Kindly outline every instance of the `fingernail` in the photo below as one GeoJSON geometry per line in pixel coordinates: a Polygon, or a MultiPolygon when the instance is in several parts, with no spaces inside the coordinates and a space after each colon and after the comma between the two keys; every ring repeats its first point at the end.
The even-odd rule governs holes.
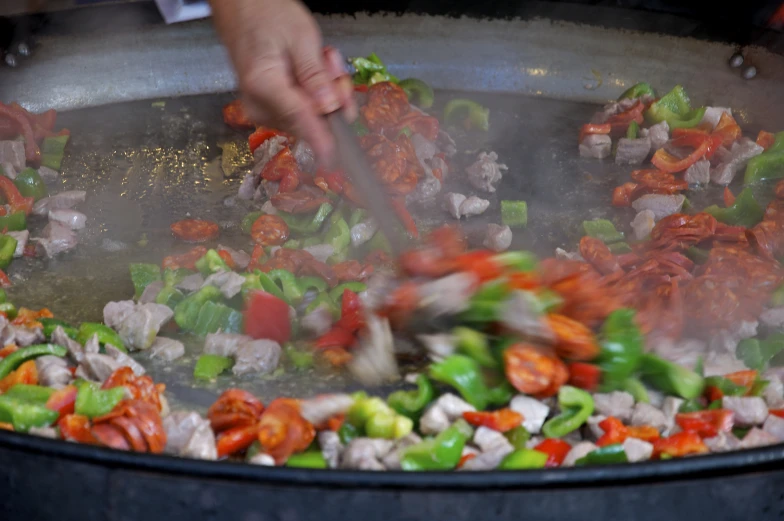
{"type": "Polygon", "coordinates": [[[340,104],[332,89],[328,87],[321,87],[315,92],[314,97],[321,113],[330,113],[340,109],[340,104]]]}

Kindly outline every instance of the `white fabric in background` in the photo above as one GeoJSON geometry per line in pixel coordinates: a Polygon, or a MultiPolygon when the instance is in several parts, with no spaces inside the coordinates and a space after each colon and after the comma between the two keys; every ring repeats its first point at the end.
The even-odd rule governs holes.
{"type": "Polygon", "coordinates": [[[158,7],[166,23],[169,24],[210,17],[211,13],[210,5],[207,0],[155,0],[158,7]]]}

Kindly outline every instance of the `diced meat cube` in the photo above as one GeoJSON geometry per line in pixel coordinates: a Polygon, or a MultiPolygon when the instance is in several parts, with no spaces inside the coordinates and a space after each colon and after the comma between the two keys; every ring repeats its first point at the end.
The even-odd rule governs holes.
{"type": "Polygon", "coordinates": [[[357,247],[371,240],[377,232],[379,228],[378,222],[374,219],[370,218],[358,223],[352,227],[350,231],[352,246],[357,247]]]}
{"type": "Polygon", "coordinates": [[[326,430],[318,433],[318,442],[323,456],[326,461],[329,468],[333,469],[338,468],[340,462],[340,458],[343,448],[339,435],[333,431],[326,430]]]}
{"type": "Polygon", "coordinates": [[[678,413],[680,408],[684,402],[684,400],[676,397],[668,396],[664,400],[661,408],[667,422],[667,426],[665,433],[671,430],[675,425],[675,417],[678,413]]]}
{"type": "Polygon", "coordinates": [[[431,334],[429,335],[423,334],[417,336],[417,340],[422,343],[431,359],[438,361],[447,357],[454,353],[456,348],[453,336],[448,334],[431,334]]]}
{"type": "Polygon", "coordinates": [[[86,197],[86,191],[76,190],[61,192],[55,195],[43,198],[36,202],[33,207],[33,214],[41,216],[47,216],[50,210],[67,209],[72,208],[78,204],[85,201],[86,197]]]}
{"type": "Polygon", "coordinates": [[[460,219],[461,215],[460,208],[462,204],[467,198],[464,194],[449,192],[444,197],[444,203],[445,207],[452,217],[456,219],[460,219]]]}
{"type": "Polygon", "coordinates": [[[418,202],[419,203],[424,203],[432,199],[441,191],[442,185],[440,180],[432,174],[432,169],[425,167],[425,175],[420,180],[414,191],[406,196],[406,204],[418,202]]]}
{"type": "Polygon", "coordinates": [[[238,376],[251,373],[258,374],[268,374],[277,369],[279,363],[281,352],[281,347],[277,342],[270,340],[262,339],[244,343],[238,348],[234,357],[235,363],[232,369],[233,374],[238,376]]]}
{"type": "Polygon", "coordinates": [[[593,134],[585,137],[579,145],[579,151],[580,157],[587,158],[603,159],[610,156],[612,149],[612,141],[609,135],[593,134]]]}
{"type": "Polygon", "coordinates": [[[459,210],[461,216],[469,217],[473,216],[480,215],[486,211],[490,204],[489,200],[482,199],[476,196],[471,196],[461,203],[459,210]]]}
{"type": "Polygon", "coordinates": [[[47,184],[50,184],[58,182],[60,177],[60,173],[55,170],[45,166],[40,166],[37,171],[42,180],[47,184]]]}
{"type": "Polygon", "coordinates": [[[145,368],[128,355],[111,344],[106,344],[104,347],[106,354],[125,367],[130,367],[136,376],[141,376],[145,374],[145,368]]]}
{"type": "Polygon", "coordinates": [[[720,164],[711,172],[711,180],[713,183],[725,186],[731,183],[738,171],[745,167],[749,160],[762,153],[765,150],[759,145],[747,138],[742,138],[740,141],[733,143],[730,152],[729,157],[724,158],[720,164]]]}
{"type": "Polygon", "coordinates": [[[636,404],[634,407],[631,418],[630,423],[635,426],[649,425],[661,431],[665,430],[668,426],[668,422],[663,412],[650,404],[641,402],[636,404]]]}
{"type": "Polygon", "coordinates": [[[486,237],[483,243],[485,247],[496,252],[502,252],[507,250],[512,244],[513,234],[511,228],[508,226],[489,223],[486,229],[486,237]]]}
{"type": "Polygon", "coordinates": [[[217,459],[216,440],[208,420],[203,418],[196,412],[179,411],[166,416],[163,420],[163,426],[166,433],[166,445],[165,452],[172,455],[197,459],[212,460],[217,459]]]}
{"type": "Polygon", "coordinates": [[[49,210],[48,217],[49,221],[57,222],[73,230],[79,230],[84,228],[86,224],[86,215],[75,210],[67,209],[58,209],[54,210],[49,210]]]}
{"type": "Polygon", "coordinates": [[[704,438],[703,441],[710,451],[719,453],[740,449],[740,440],[731,433],[721,431],[714,437],[708,438],[704,438]]]}
{"type": "Polygon", "coordinates": [[[61,326],[57,326],[52,334],[52,342],[67,349],[69,358],[74,362],[78,364],[82,362],[84,357],[84,352],[81,344],[70,338],[61,326]]]}
{"type": "Polygon", "coordinates": [[[562,464],[563,467],[569,467],[574,466],[575,462],[598,448],[593,442],[583,441],[574,445],[567,454],[562,464]]]}
{"type": "Polygon", "coordinates": [[[203,286],[205,280],[203,276],[199,273],[194,273],[196,274],[189,275],[183,278],[180,282],[175,285],[176,288],[181,290],[187,293],[197,291],[203,286]]]}
{"type": "Polygon", "coordinates": [[[768,408],[763,398],[759,397],[744,397],[724,396],[722,399],[722,408],[730,410],[734,412],[735,425],[742,426],[753,426],[763,424],[768,415],[768,408]]]}
{"type": "MultiPolygon", "coordinates": [[[[329,258],[333,255],[335,251],[334,247],[330,244],[317,244],[315,245],[307,246],[302,249],[310,254],[318,261],[326,263],[329,258]]],[[[354,239],[354,233],[352,230],[352,242],[354,239]]]]}
{"type": "Polygon", "coordinates": [[[173,311],[168,306],[154,303],[138,304],[134,303],[132,310],[124,314],[118,323],[111,315],[112,311],[111,305],[116,303],[109,303],[104,309],[104,322],[116,330],[128,349],[133,350],[145,350],[151,347],[159,331],[173,316],[173,311]]]}
{"type": "Polygon", "coordinates": [[[508,167],[504,164],[498,163],[498,155],[494,152],[487,153],[481,152],[476,162],[467,168],[468,180],[475,188],[492,193],[496,191],[496,186],[501,180],[503,176],[503,171],[507,171],[508,167]]]}
{"type": "Polygon", "coordinates": [[[513,449],[511,444],[502,433],[484,426],[480,426],[474,431],[473,442],[483,453],[499,447],[509,448],[511,453],[513,449]]]}
{"type": "Polygon", "coordinates": [[[547,405],[536,399],[525,395],[517,395],[511,401],[509,407],[516,412],[522,415],[524,419],[522,425],[530,434],[537,434],[539,433],[551,409],[547,405]]]}
{"type": "Polygon", "coordinates": [[[314,425],[321,425],[331,418],[338,415],[346,413],[353,404],[355,400],[348,394],[335,393],[331,394],[322,395],[300,401],[300,412],[303,418],[314,425]]]}
{"type": "Polygon", "coordinates": [[[778,307],[765,310],[760,316],[759,318],[762,323],[770,327],[779,329],[784,327],[784,307],[778,307]]]}
{"type": "Polygon", "coordinates": [[[631,226],[634,232],[635,238],[638,240],[645,240],[650,234],[655,225],[656,215],[651,209],[645,209],[638,212],[631,223],[631,226]]]}
{"type": "Polygon", "coordinates": [[[26,164],[24,144],[22,141],[14,140],[7,140],[3,141],[0,141],[0,163],[8,163],[18,172],[25,168],[26,164]]]}
{"type": "Polygon", "coordinates": [[[239,294],[245,281],[245,278],[237,273],[232,271],[221,271],[210,275],[203,282],[202,287],[209,286],[214,286],[218,288],[226,299],[230,299],[239,294]]]}
{"type": "Polygon", "coordinates": [[[421,443],[422,439],[415,433],[409,433],[409,434],[397,440],[392,451],[382,458],[381,462],[387,470],[401,470],[401,458],[403,453],[406,448],[416,444],[421,443]]]}
{"type": "Polygon", "coordinates": [[[17,244],[14,253],[14,258],[18,258],[23,256],[25,247],[29,239],[29,230],[22,230],[24,231],[9,232],[5,233],[17,240],[17,244]]]}
{"type": "Polygon", "coordinates": [[[2,345],[14,344],[18,347],[25,347],[43,342],[45,339],[41,328],[28,328],[23,326],[7,325],[2,332],[2,345]]]}
{"type": "Polygon", "coordinates": [[[635,139],[621,138],[618,143],[615,159],[616,164],[639,165],[647,158],[651,150],[651,142],[650,138],[644,137],[635,139]]]}
{"type": "Polygon", "coordinates": [[[590,439],[597,440],[604,434],[604,431],[599,424],[607,418],[605,415],[593,415],[587,419],[586,423],[587,431],[588,436],[585,436],[590,439]]]}
{"type": "Polygon", "coordinates": [[[43,356],[35,359],[36,368],[38,375],[38,381],[40,385],[59,389],[70,384],[73,379],[73,375],[69,369],[67,361],[61,357],[53,356],[43,356]]]}
{"type": "Polygon", "coordinates": [[[651,142],[651,150],[657,150],[663,147],[669,141],[669,125],[665,120],[646,129],[641,129],[639,133],[640,137],[648,137],[651,142]]]}
{"type": "Polygon", "coordinates": [[[466,273],[456,273],[420,285],[419,294],[421,295],[420,304],[421,309],[431,317],[457,314],[467,309],[469,301],[474,291],[476,280],[473,275],[466,273]]]}
{"type": "Polygon", "coordinates": [[[778,375],[773,374],[769,371],[762,376],[768,381],[768,383],[763,392],[763,398],[770,409],[784,408],[784,385],[778,375]]]}
{"type": "Polygon", "coordinates": [[[340,467],[346,469],[362,470],[383,471],[385,468],[381,461],[394,447],[394,441],[375,438],[354,438],[347,446],[344,450],[341,456],[340,467]]]}
{"type": "Polygon", "coordinates": [[[504,327],[524,336],[548,342],[554,339],[553,333],[549,326],[544,321],[537,310],[535,303],[527,292],[521,291],[514,291],[507,299],[503,305],[501,312],[500,322],[504,327]]]}
{"type": "Polygon", "coordinates": [[[632,206],[636,211],[640,212],[648,210],[653,212],[655,220],[659,220],[672,214],[680,212],[685,201],[685,196],[681,195],[646,194],[633,201],[632,206]]]}
{"type": "Polygon", "coordinates": [[[275,459],[268,454],[260,452],[251,457],[248,461],[249,464],[254,465],[271,467],[275,466],[275,459]]]}
{"type": "Polygon", "coordinates": [[[776,444],[780,441],[777,437],[759,428],[753,427],[740,442],[739,447],[743,449],[761,447],[776,444]]]}
{"type": "Polygon", "coordinates": [[[28,431],[27,430],[28,434],[50,439],[60,439],[59,431],[52,427],[32,427],[28,431]]]}
{"type": "Polygon", "coordinates": [[[77,369],[76,376],[90,380],[100,382],[104,381],[116,370],[124,365],[107,355],[92,353],[85,353],[83,361],[77,369]]]}
{"type": "Polygon", "coordinates": [[[144,289],[138,300],[139,303],[143,304],[156,302],[158,296],[164,286],[164,282],[162,280],[158,280],[149,283],[144,289]]]}
{"type": "Polygon", "coordinates": [[[616,391],[608,393],[598,393],[594,395],[594,407],[596,412],[602,415],[615,417],[624,422],[628,422],[632,418],[634,403],[634,398],[629,392],[616,391]]]}
{"type": "Polygon", "coordinates": [[[633,463],[636,462],[645,461],[649,460],[653,453],[653,446],[651,443],[635,438],[627,438],[622,444],[627,457],[628,461],[633,463]]]}
{"type": "Polygon", "coordinates": [[[371,314],[366,316],[366,326],[360,335],[358,348],[348,365],[348,369],[354,377],[366,386],[377,385],[395,380],[399,378],[398,366],[394,351],[394,342],[388,320],[371,314]]]}
{"type": "Polygon", "coordinates": [[[246,200],[252,200],[261,180],[259,176],[249,171],[243,178],[238,189],[237,196],[239,199],[246,200]]]}
{"type": "Polygon", "coordinates": [[[292,149],[292,153],[301,171],[308,174],[313,174],[316,170],[316,163],[315,154],[311,146],[305,141],[301,139],[298,139],[292,149]]]}
{"type": "Polygon", "coordinates": [[[501,461],[514,450],[513,445],[509,444],[505,446],[497,446],[489,450],[482,452],[473,458],[466,461],[458,471],[488,471],[497,468],[501,461]]]}
{"type": "Polygon", "coordinates": [[[236,267],[241,270],[245,269],[248,265],[250,261],[250,255],[242,250],[236,250],[230,247],[222,245],[218,245],[218,251],[222,250],[227,252],[230,256],[236,267]]]}
{"type": "Polygon", "coordinates": [[[784,441],[784,418],[782,418],[772,414],[770,414],[765,421],[762,428],[766,432],[774,436],[780,441],[784,441]]]}
{"type": "Polygon", "coordinates": [[[46,257],[50,258],[70,250],[76,246],[78,242],[77,236],[70,228],[55,221],[48,224],[43,231],[43,237],[36,239],[37,242],[36,247],[39,254],[46,257]]]}
{"type": "Polygon", "coordinates": [[[711,129],[714,129],[718,124],[721,118],[722,114],[726,113],[732,117],[732,112],[730,108],[716,107],[706,107],[704,115],[700,123],[706,123],[711,125],[711,129]]]}
{"type": "Polygon", "coordinates": [[[435,435],[441,432],[447,428],[465,412],[472,412],[476,410],[473,406],[453,394],[445,394],[440,397],[427,408],[420,419],[419,424],[420,431],[425,435],[435,435]]]}
{"type": "Polygon", "coordinates": [[[424,162],[432,160],[439,150],[437,145],[420,134],[415,132],[410,139],[415,151],[417,157],[424,165],[424,162]]]}
{"type": "Polygon", "coordinates": [[[691,185],[707,185],[710,181],[711,176],[710,171],[710,161],[706,160],[701,160],[696,162],[685,170],[684,179],[691,185]]]}
{"type": "Polygon", "coordinates": [[[326,333],[332,327],[333,321],[332,313],[325,305],[321,305],[303,317],[300,322],[300,326],[312,337],[318,337],[326,333]]]}
{"type": "Polygon", "coordinates": [[[18,174],[17,169],[9,162],[0,162],[0,171],[7,177],[12,180],[15,180],[18,174]]]}
{"type": "Polygon", "coordinates": [[[168,361],[172,361],[181,357],[185,354],[185,349],[183,343],[173,339],[162,337],[157,337],[151,347],[151,356],[154,358],[159,358],[168,361]]]}

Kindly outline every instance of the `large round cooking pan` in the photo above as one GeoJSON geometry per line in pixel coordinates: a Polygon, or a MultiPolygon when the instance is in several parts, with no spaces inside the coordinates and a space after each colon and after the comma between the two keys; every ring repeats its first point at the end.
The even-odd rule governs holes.
{"type": "MultiPolygon", "coordinates": [[[[715,455],[640,464],[525,472],[421,473],[298,470],[125,453],[0,431],[0,519],[97,519],[210,519],[299,521],[337,519],[488,519],[573,520],[600,519],[777,519],[784,516],[784,445],[715,455]]],[[[376,50],[399,75],[419,77],[438,88],[526,96],[524,119],[544,118],[560,106],[544,98],[563,100],[561,107],[576,107],[575,102],[603,103],[639,80],[666,87],[680,82],[705,103],[735,107],[746,127],[784,128],[784,57],[760,47],[745,48],[746,59],[759,73],[749,82],[727,62],[736,49],[732,43],[627,29],[667,27],[670,33],[692,34],[698,25],[669,16],[624,12],[610,20],[612,27],[574,23],[575,9],[568,8],[570,22],[536,18],[533,6],[524,20],[488,20],[444,18],[424,15],[321,17],[326,39],[348,55],[363,55],[376,50]]],[[[20,69],[0,72],[0,100],[18,100],[34,111],[49,108],[67,111],[133,101],[231,92],[236,85],[224,53],[207,22],[162,28],[147,5],[136,5],[122,9],[56,14],[34,57],[20,69]]],[[[576,129],[563,113],[553,113],[555,130],[570,140],[576,129]]],[[[775,48],[777,38],[749,30],[748,34],[775,48]]],[[[566,175],[568,161],[552,167],[553,178],[566,175]]],[[[557,20],[560,11],[549,4],[542,11],[557,20]]],[[[533,139],[531,128],[518,139],[533,139]]],[[[498,122],[512,121],[499,112],[498,122]]]]}

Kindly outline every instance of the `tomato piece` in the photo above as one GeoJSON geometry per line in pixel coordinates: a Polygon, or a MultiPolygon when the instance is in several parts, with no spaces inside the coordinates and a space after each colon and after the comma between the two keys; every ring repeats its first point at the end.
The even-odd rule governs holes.
{"type": "Polygon", "coordinates": [[[599,427],[603,430],[603,435],[597,440],[596,445],[600,447],[613,444],[623,443],[628,437],[628,432],[627,428],[618,418],[610,416],[606,418],[599,423],[599,427]]]}
{"type": "Polygon", "coordinates": [[[291,333],[291,325],[289,315],[289,306],[282,300],[268,293],[260,291],[254,291],[249,296],[244,313],[244,325],[245,333],[255,339],[270,339],[282,344],[289,340],[291,333]]]}
{"type": "Polygon", "coordinates": [[[197,243],[205,242],[217,238],[219,234],[219,227],[217,223],[211,221],[195,219],[186,219],[173,223],[170,228],[172,232],[177,238],[186,242],[197,243]]]}
{"type": "Polygon", "coordinates": [[[725,206],[725,207],[729,207],[733,205],[735,201],[736,197],[735,196],[729,188],[730,187],[725,187],[723,193],[723,198],[725,206]]]}
{"type": "Polygon", "coordinates": [[[758,135],[756,139],[756,144],[762,147],[766,150],[772,146],[775,141],[775,135],[772,133],[762,130],[761,130],[758,135]]]}
{"type": "Polygon", "coordinates": [[[635,183],[626,183],[615,188],[612,195],[612,205],[618,207],[627,207],[631,206],[632,199],[631,198],[632,195],[639,186],[635,183]]]}
{"type": "Polygon", "coordinates": [[[741,128],[733,117],[728,112],[723,112],[717,125],[713,131],[713,135],[721,138],[721,144],[728,147],[732,145],[735,141],[741,137],[742,133],[741,128]]]}
{"type": "Polygon", "coordinates": [[[93,435],[90,428],[91,426],[89,418],[85,416],[73,414],[69,414],[61,418],[58,422],[61,436],[64,440],[73,441],[86,444],[98,444],[98,440],[93,435]]]}
{"type": "Polygon", "coordinates": [[[581,127],[579,136],[578,143],[582,143],[583,139],[588,135],[598,134],[602,134],[604,135],[609,134],[612,130],[612,125],[608,123],[602,124],[593,124],[589,123],[584,125],[581,127]]]}
{"type": "Polygon", "coordinates": [[[508,347],[503,354],[505,372],[507,379],[514,388],[525,394],[535,394],[543,392],[550,386],[556,370],[554,358],[544,353],[532,344],[519,343],[508,347]]]}
{"type": "Polygon", "coordinates": [[[706,410],[687,413],[680,413],[675,416],[676,423],[680,426],[683,431],[696,432],[701,438],[707,438],[716,436],[720,432],[728,432],[732,430],[734,422],[734,416],[732,411],[723,409],[717,409],[715,410],[706,410]]]}
{"type": "Polygon", "coordinates": [[[355,340],[355,334],[340,326],[336,325],[316,340],[314,346],[316,349],[325,350],[332,348],[348,348],[352,346],[355,340]]]}
{"type": "Polygon", "coordinates": [[[557,438],[549,438],[544,440],[535,447],[535,450],[546,453],[548,456],[546,467],[557,467],[561,465],[571,449],[571,445],[569,443],[557,438]]]}
{"type": "Polygon", "coordinates": [[[708,449],[701,439],[695,432],[683,431],[666,438],[661,438],[653,442],[654,448],[653,457],[661,457],[663,454],[671,457],[679,457],[694,454],[708,453],[708,449]]]}
{"type": "Polygon", "coordinates": [[[523,416],[519,413],[513,410],[507,408],[491,412],[475,411],[463,412],[463,418],[470,424],[476,426],[483,426],[501,432],[506,432],[520,425],[523,420],[523,416]]]}
{"type": "Polygon", "coordinates": [[[573,362],[568,365],[569,375],[568,384],[591,392],[595,392],[598,388],[601,377],[601,369],[596,365],[580,362],[573,362]]]}
{"type": "Polygon", "coordinates": [[[221,458],[243,451],[250,447],[257,438],[260,428],[259,424],[254,424],[249,426],[239,427],[227,430],[218,435],[216,442],[217,456],[221,458]]]}
{"type": "Polygon", "coordinates": [[[225,123],[231,127],[240,130],[248,130],[254,127],[252,121],[248,118],[241,100],[234,100],[223,107],[223,118],[225,123]]]}
{"type": "Polygon", "coordinates": [[[20,365],[18,368],[0,380],[0,392],[5,392],[15,385],[19,384],[38,385],[38,375],[36,367],[35,360],[30,360],[20,365]]]}
{"type": "Polygon", "coordinates": [[[483,283],[492,280],[496,279],[503,274],[503,269],[501,265],[494,260],[495,255],[488,251],[480,250],[462,254],[454,259],[455,267],[456,270],[472,274],[478,279],[479,283],[483,283]]]}
{"type": "Polygon", "coordinates": [[[251,154],[263,143],[270,138],[277,136],[281,136],[288,137],[283,133],[267,127],[258,127],[249,137],[248,141],[251,154]]]}
{"type": "Polygon", "coordinates": [[[289,229],[287,223],[278,215],[265,214],[260,216],[252,225],[250,235],[257,244],[264,246],[275,246],[284,244],[288,240],[289,234],[289,229]]]}
{"type": "Polygon", "coordinates": [[[272,402],[262,415],[259,425],[258,439],[264,451],[275,459],[276,465],[284,462],[293,454],[306,450],[315,439],[315,428],[300,415],[298,402],[292,399],[278,398],[272,402]]]}
{"type": "Polygon", "coordinates": [[[198,246],[183,254],[176,256],[168,256],[163,259],[162,266],[165,270],[167,268],[175,270],[181,268],[192,270],[195,270],[195,263],[207,253],[207,248],[203,246],[198,246]]]}
{"type": "Polygon", "coordinates": [[[70,385],[60,389],[56,390],[49,398],[46,403],[46,407],[51,410],[58,412],[61,419],[65,416],[74,413],[75,403],[77,392],[77,387],[70,385]]]}

